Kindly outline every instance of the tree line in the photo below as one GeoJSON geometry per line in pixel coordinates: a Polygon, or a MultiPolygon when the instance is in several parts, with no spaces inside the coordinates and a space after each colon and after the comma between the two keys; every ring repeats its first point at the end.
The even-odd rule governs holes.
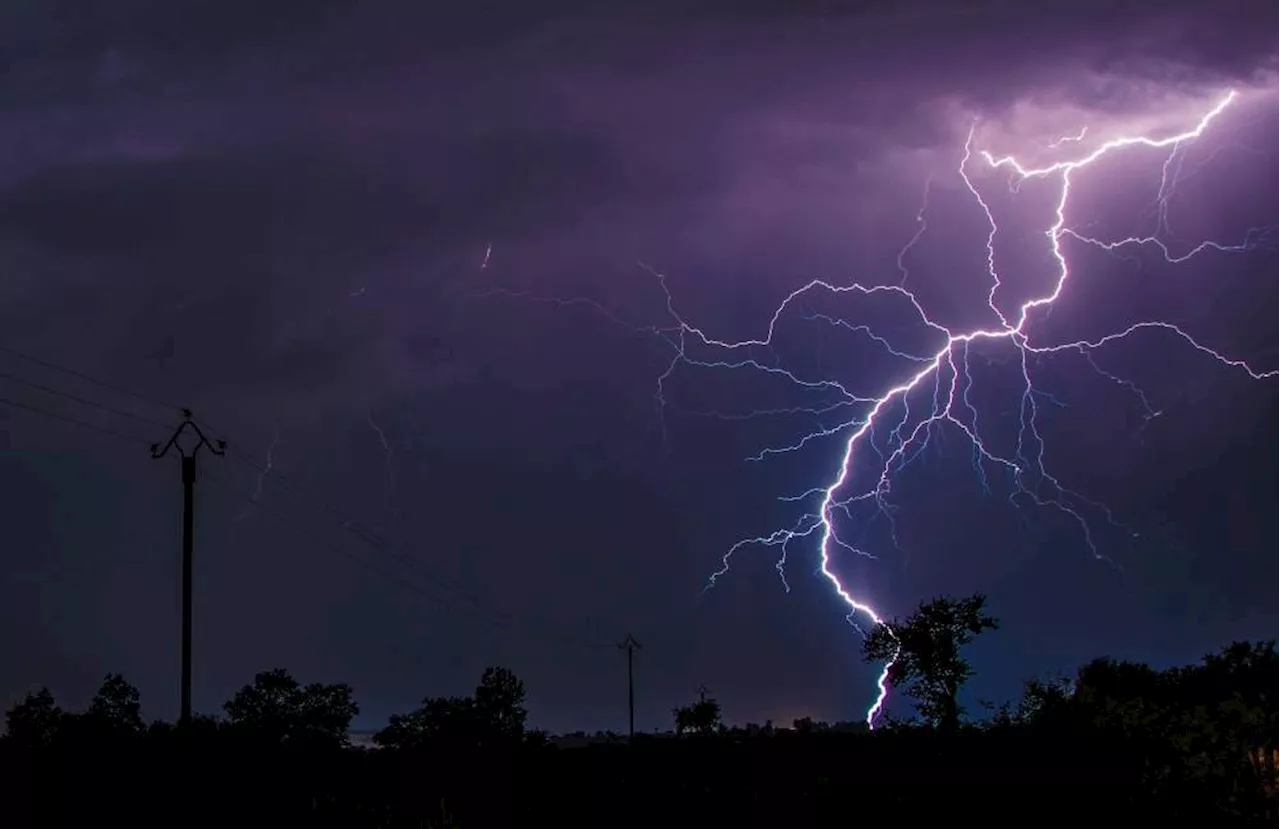
{"type": "Polygon", "coordinates": [[[1277,658],[1275,642],[1233,643],[1193,665],[1159,670],[1144,664],[1100,658],[1080,667],[1073,678],[1030,679],[1019,698],[972,717],[960,703],[962,689],[974,672],[963,651],[976,637],[1000,627],[981,595],[925,601],[909,616],[880,625],[864,639],[862,655],[870,663],[892,662],[888,678],[895,690],[914,701],[915,715],[866,727],[798,720],[789,727],[723,725],[719,701],[708,696],[673,710],[674,740],[639,734],[631,745],[611,734],[580,751],[556,749],[544,733],[528,729],[524,683],[506,667],[487,668],[469,697],[428,697],[374,734],[374,751],[349,745],[349,728],[359,709],[348,684],[301,683],[284,670],[263,671],[225,703],[221,717],[199,716],[182,725],[143,722],[138,691],[119,675],[109,675],[82,714],[62,710],[46,688],[32,693],[8,710],[0,760],[9,782],[24,779],[33,796],[23,805],[30,824],[80,808],[140,814],[158,802],[127,794],[141,787],[208,801],[201,774],[220,779],[222,796],[204,809],[231,818],[267,808],[291,820],[341,820],[347,825],[496,825],[590,809],[596,799],[644,781],[652,795],[638,810],[672,808],[722,821],[735,809],[756,820],[776,808],[778,818],[796,821],[799,814],[871,789],[878,800],[932,809],[920,797],[947,790],[947,809],[992,808],[988,790],[1071,793],[1061,808],[1087,810],[1095,799],[1113,814],[1170,822],[1213,819],[1221,826],[1276,822],[1277,658]],[[99,792],[95,798],[66,800],[67,790],[99,792]],[[768,783],[767,793],[749,788],[751,779],[768,783]]]}
{"type": "MultiPolygon", "coordinates": [[[[142,719],[139,691],[118,674],[108,675],[82,715],[62,710],[47,687],[30,694],[6,712],[6,745],[32,750],[72,747],[87,740],[101,741],[148,737],[161,738],[185,731],[197,737],[224,736],[247,743],[315,749],[350,747],[350,726],[359,709],[349,685],[317,683],[302,684],[282,668],[260,673],[223,705],[225,718],[197,715],[184,727],[158,720],[149,726],[142,719]]],[[[505,667],[486,668],[472,697],[428,697],[411,713],[391,716],[389,724],[375,735],[374,741],[379,747],[409,749],[443,741],[465,741],[478,746],[486,743],[540,739],[540,732],[526,732],[525,688],[522,681],[505,667]]]]}

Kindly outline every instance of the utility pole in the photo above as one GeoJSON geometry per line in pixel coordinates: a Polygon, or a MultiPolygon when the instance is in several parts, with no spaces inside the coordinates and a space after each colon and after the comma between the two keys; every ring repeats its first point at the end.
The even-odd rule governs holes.
{"type": "Polygon", "coordinates": [[[696,690],[699,696],[699,702],[706,702],[706,695],[710,690],[704,684],[700,684],[696,690]]]}
{"type": "Polygon", "coordinates": [[[181,479],[183,486],[182,583],[182,625],[180,725],[189,725],[191,717],[192,662],[192,590],[194,501],[193,492],[196,475],[196,455],[203,446],[218,457],[225,453],[226,442],[222,440],[210,442],[195,422],[191,410],[183,408],[183,420],[165,444],[153,444],[150,449],[153,459],[161,459],[172,449],[181,456],[181,479]],[[194,433],[195,443],[189,450],[177,441],[188,428],[194,433]]]}
{"type": "Polygon", "coordinates": [[[627,651],[628,680],[628,704],[629,726],[629,741],[634,739],[634,697],[633,664],[634,651],[641,649],[641,645],[636,641],[632,635],[628,634],[625,640],[618,647],[627,651]]]}

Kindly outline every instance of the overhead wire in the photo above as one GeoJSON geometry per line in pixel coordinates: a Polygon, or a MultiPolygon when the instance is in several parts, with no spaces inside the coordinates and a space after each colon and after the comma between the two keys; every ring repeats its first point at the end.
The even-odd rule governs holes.
{"type": "Polygon", "coordinates": [[[114,407],[74,394],[60,390],[5,372],[0,372],[0,380],[12,382],[38,391],[102,410],[120,416],[135,420],[139,422],[165,429],[171,428],[170,424],[132,412],[114,407]]]}
{"type": "MultiPolygon", "coordinates": [[[[344,519],[336,507],[307,495],[295,484],[273,469],[272,478],[300,504],[333,520],[337,527],[350,534],[371,550],[389,558],[407,569],[419,571],[437,592],[434,596],[423,590],[422,586],[407,582],[371,565],[369,559],[354,557],[350,551],[328,541],[325,546],[370,569],[388,581],[439,601],[445,601],[441,596],[453,596],[488,614],[490,618],[507,626],[542,638],[577,647],[598,648],[608,644],[548,631],[555,625],[504,611],[415,557],[405,555],[403,548],[359,527],[353,519],[344,519]]],[[[0,404],[59,421],[72,424],[136,444],[152,446],[155,440],[108,427],[10,398],[0,397],[0,404]]],[[[6,380],[109,413],[154,426],[169,428],[170,424],[0,371],[0,380],[6,380]]],[[[0,351],[67,374],[104,388],[119,392],[162,408],[168,406],[148,397],[79,371],[36,358],[0,345],[0,351]]],[[[305,530],[264,505],[262,500],[205,471],[201,476],[244,499],[277,521],[314,537],[318,536],[317,532],[305,530]]],[[[253,461],[241,453],[229,453],[234,461],[256,471],[253,461]]]]}
{"type": "Polygon", "coordinates": [[[0,343],[0,352],[29,363],[72,376],[91,384],[157,407],[175,412],[181,411],[182,407],[163,402],[134,390],[94,376],[85,372],[41,358],[0,343]]]}
{"type": "MultiPolygon", "coordinates": [[[[335,508],[306,495],[300,488],[277,470],[272,470],[272,478],[301,503],[315,511],[332,518],[339,527],[361,539],[365,543],[382,548],[407,566],[430,570],[421,561],[405,559],[386,549],[387,541],[357,528],[352,519],[339,517],[335,508]]],[[[50,361],[1,344],[0,352],[45,368],[57,371],[159,408],[181,412],[185,409],[162,402],[152,397],[76,369],[50,361]]],[[[167,430],[173,425],[109,405],[0,371],[0,380],[6,380],[108,412],[167,430]]],[[[231,445],[227,451],[228,456],[245,466],[256,470],[253,459],[231,445]]],[[[209,431],[216,434],[224,433],[205,418],[194,418],[209,431]]],[[[50,416],[76,423],[82,422],[71,417],[45,412],[50,416]]],[[[20,407],[34,410],[28,405],[12,403],[20,407]]],[[[433,577],[442,578],[437,571],[433,577]]]]}
{"type": "Polygon", "coordinates": [[[145,445],[151,445],[154,441],[150,439],[117,430],[60,413],[54,412],[20,401],[0,397],[0,405],[7,406],[45,417],[76,425],[87,429],[94,430],[118,438],[145,445]]]}
{"type": "MultiPolygon", "coordinates": [[[[324,499],[306,491],[273,465],[268,474],[280,487],[300,504],[315,513],[329,519],[338,528],[388,556],[407,568],[419,571],[428,579],[448,591],[460,596],[466,596],[468,601],[477,604],[487,603],[484,599],[425,562],[407,544],[390,540],[365,528],[367,522],[356,520],[324,499]]],[[[262,469],[253,458],[229,445],[226,456],[256,474],[261,474],[262,469]]],[[[612,643],[588,641],[578,638],[578,644],[590,647],[611,647],[612,643]]],[[[199,420],[211,433],[218,434],[218,430],[206,420],[199,420]]],[[[561,627],[555,622],[537,620],[544,627],[561,627]]],[[[246,493],[251,503],[259,503],[246,493]]]]}
{"type": "MultiPolygon", "coordinates": [[[[435,590],[434,594],[415,581],[411,581],[389,574],[385,569],[369,568],[374,572],[397,586],[442,603],[449,603],[448,597],[460,599],[486,614],[490,619],[510,629],[534,634],[538,638],[565,645],[596,647],[597,643],[573,639],[523,624],[520,616],[499,609],[475,594],[445,580],[428,578],[427,583],[435,590]]],[[[353,555],[349,549],[324,538],[319,532],[307,529],[299,523],[289,520],[281,511],[263,504],[252,495],[218,476],[203,472],[202,478],[210,480],[217,486],[261,508],[264,514],[284,526],[320,541],[326,548],[361,566],[369,567],[369,560],[353,555]]]]}

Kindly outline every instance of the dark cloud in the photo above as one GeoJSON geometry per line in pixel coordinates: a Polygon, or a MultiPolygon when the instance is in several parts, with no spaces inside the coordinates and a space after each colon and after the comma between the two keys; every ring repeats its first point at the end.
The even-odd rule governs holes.
{"type": "MultiPolygon", "coordinates": [[[[831,460],[819,454],[782,467],[741,466],[768,428],[682,418],[674,391],[665,456],[653,394],[669,350],[579,309],[475,298],[500,287],[590,297],[637,326],[665,321],[664,298],[638,260],[663,270],[683,312],[722,336],[758,336],[779,298],[814,276],[875,279],[897,274],[896,254],[913,232],[926,176],[937,174],[932,204],[949,219],[922,260],[955,276],[933,287],[938,303],[961,279],[980,278],[982,221],[951,178],[974,114],[1018,129],[1065,104],[1104,122],[1150,106],[1172,85],[1179,106],[1228,81],[1265,86],[1275,62],[1275,10],[1259,3],[796,2],[463,4],[121,0],[109,3],[12,3],[0,39],[0,341],[202,409],[250,459],[219,474],[249,492],[278,426],[276,467],[403,546],[402,558],[440,568],[513,613],[555,616],[556,626],[611,637],[627,626],[652,643],[652,722],[698,682],[776,683],[769,696],[740,692],[736,716],[781,716],[769,700],[796,693],[823,716],[850,716],[850,688],[862,682],[842,620],[819,582],[780,595],[769,553],[743,557],[742,579],[694,605],[700,582],[740,533],[769,532],[778,493],[831,460]],[[386,457],[367,417],[372,410],[390,440],[397,492],[390,493],[386,457]]],[[[269,662],[342,673],[383,709],[412,703],[434,683],[464,687],[485,659],[511,659],[545,701],[538,713],[556,726],[610,724],[613,657],[489,630],[468,611],[396,591],[318,549],[338,542],[386,563],[340,528],[300,515],[278,489],[263,503],[316,531],[322,542],[251,517],[234,495],[208,496],[209,621],[201,705],[269,662]],[[400,666],[382,653],[414,653],[414,666],[400,666]]],[[[72,571],[59,589],[92,609],[43,623],[46,639],[73,644],[0,673],[0,694],[40,679],[83,697],[99,665],[82,654],[108,645],[166,713],[170,667],[155,651],[168,609],[160,600],[123,614],[139,584],[168,597],[161,553],[143,562],[111,564],[112,579],[72,571]]],[[[922,592],[1001,584],[1010,607],[1035,617],[1026,595],[1058,580],[1101,602],[1121,602],[1065,540],[1044,540],[1031,565],[965,548],[1030,543],[995,518],[974,535],[941,540],[919,527],[921,571],[882,577],[895,606],[922,592]]],[[[53,578],[38,554],[127,537],[130,527],[171,525],[165,494],[142,462],[120,474],[139,492],[81,531],[25,502],[19,543],[36,552],[4,567],[25,579],[53,578]]],[[[1093,653],[1118,624],[1152,652],[1174,653],[1163,616],[1125,605],[1055,653],[1065,660],[1093,653]]],[[[1132,485],[1131,514],[1191,511],[1205,480],[1172,494],[1148,481],[1132,485]]],[[[41,470],[43,488],[102,486],[78,470],[120,462],[83,437],[78,462],[41,470]]],[[[786,357],[839,365],[845,343],[808,341],[784,346],[786,357]]],[[[1207,441],[1153,477],[1193,475],[1223,450],[1207,441]]],[[[1157,461],[1180,432],[1157,422],[1138,465],[1157,461]]],[[[686,376],[671,388],[710,398],[720,385],[686,376]]],[[[944,527],[956,504],[930,502],[923,524],[944,527]]],[[[1172,528],[1184,548],[1202,544],[1213,530],[1172,528]]],[[[1246,518],[1258,506],[1235,489],[1221,499],[1246,518]]],[[[1196,436],[1214,431],[1206,414],[1175,423],[1196,436]]],[[[0,644],[22,637],[25,622],[6,617],[0,644]]],[[[11,446],[40,420],[3,424],[11,446]]],[[[1274,148],[1242,132],[1238,143],[1259,154],[1274,148]]],[[[28,470],[12,467],[0,479],[20,488],[28,470]]],[[[1169,306],[1187,298],[1170,275],[1169,306]]],[[[1067,595],[1050,603],[1073,619],[1067,595]]]]}

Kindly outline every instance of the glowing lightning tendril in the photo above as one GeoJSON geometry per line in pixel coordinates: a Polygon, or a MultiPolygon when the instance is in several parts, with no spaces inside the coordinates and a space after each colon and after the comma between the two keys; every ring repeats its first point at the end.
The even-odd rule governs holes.
{"type": "MultiPolygon", "coordinates": [[[[1162,138],[1142,136],[1112,139],[1079,158],[1038,168],[1025,167],[1012,157],[978,153],[991,169],[1010,171],[1012,189],[1028,180],[1056,176],[1060,186],[1052,225],[1044,231],[1057,275],[1048,294],[1022,302],[1011,316],[1000,309],[996,298],[1003,284],[995,264],[996,221],[992,210],[967,172],[972,161],[974,132],[970,130],[957,173],[987,219],[986,266],[991,286],[986,300],[999,326],[957,334],[929,318],[916,296],[905,287],[908,275],[903,258],[924,233],[929,182],[916,233],[897,258],[902,278],[896,285],[836,285],[816,279],[789,294],[774,311],[764,338],[734,342],[717,340],[684,320],[677,311],[663,275],[645,266],[659,282],[673,326],[628,326],[663,338],[676,352],[659,379],[655,398],[660,408],[665,406],[665,384],[680,364],[721,368],[745,368],[780,376],[807,390],[836,392],[841,402],[822,409],[784,410],[822,414],[852,405],[866,406],[864,415],[808,434],[789,446],[764,450],[754,458],[799,449],[812,441],[852,430],[844,443],[838,474],[828,485],[782,499],[793,502],[818,497],[817,511],[802,515],[791,527],[735,543],[723,556],[721,568],[710,576],[706,590],[727,572],[735,552],[751,545],[780,548],[781,554],[776,566],[785,589],[790,589],[783,571],[790,542],[818,536],[822,574],[849,608],[848,621],[856,628],[859,614],[878,627],[884,621],[868,601],[855,597],[831,568],[835,547],[869,558],[875,557],[841,537],[836,527],[836,513],[850,514],[854,505],[871,504],[887,519],[895,541],[896,534],[888,498],[893,477],[927,446],[933,427],[946,423],[959,429],[973,443],[975,464],[986,486],[985,464],[1005,469],[1015,484],[1011,500],[1020,496],[1039,506],[1055,508],[1077,523],[1090,553],[1103,561],[1084,511],[1087,507],[1114,523],[1107,509],[1066,488],[1044,468],[1044,444],[1037,426],[1038,398],[1047,397],[1033,387],[1028,356],[1074,350],[1107,378],[1134,391],[1150,417],[1158,416],[1135,385],[1098,369],[1091,356],[1092,351],[1142,330],[1173,334],[1201,353],[1257,379],[1277,376],[1277,371],[1262,372],[1202,345],[1174,324],[1160,321],[1141,322],[1102,338],[1050,345],[1032,345],[1027,329],[1030,312],[1056,302],[1069,278],[1069,266],[1061,244],[1064,237],[1111,251],[1128,246],[1155,246],[1169,262],[1181,262],[1205,250],[1249,251],[1259,240],[1252,229],[1242,244],[1231,246],[1205,241],[1184,256],[1174,257],[1157,236],[1102,242],[1067,227],[1066,211],[1073,173],[1116,151],[1131,147],[1171,150],[1161,180],[1159,229],[1164,229],[1163,204],[1172,192],[1168,167],[1185,143],[1198,137],[1237,96],[1231,91],[1188,131],[1162,138]],[[914,355],[895,350],[869,328],[818,314],[808,316],[862,334],[886,348],[890,354],[916,363],[918,367],[906,380],[875,397],[857,396],[835,380],[804,380],[769,361],[753,357],[750,349],[770,349],[780,317],[798,300],[813,291],[893,298],[909,302],[918,318],[938,336],[939,348],[930,355],[914,355]],[[977,411],[968,396],[973,383],[967,360],[971,343],[1004,340],[1017,348],[1024,383],[1016,450],[1004,457],[984,444],[979,432],[977,411]],[[882,462],[874,483],[862,492],[846,493],[857,450],[873,452],[882,462]],[[741,359],[711,361],[692,358],[689,346],[743,353],[741,359]],[[932,378],[932,408],[921,415],[913,411],[913,396],[932,378]],[[888,442],[883,448],[876,440],[887,436],[888,442]]],[[[865,717],[873,728],[888,698],[891,659],[877,677],[877,695],[865,717]]],[[[552,300],[553,303],[587,305],[624,325],[616,316],[591,299],[552,300]]],[[[1054,142],[1054,146],[1082,142],[1085,130],[1054,142]]]]}
{"type": "Polygon", "coordinates": [[[272,440],[267,447],[264,465],[257,476],[255,489],[248,506],[237,516],[236,521],[241,521],[250,515],[262,498],[267,477],[272,473],[274,466],[274,454],[280,438],[280,429],[278,425],[274,429],[272,440]]]}

